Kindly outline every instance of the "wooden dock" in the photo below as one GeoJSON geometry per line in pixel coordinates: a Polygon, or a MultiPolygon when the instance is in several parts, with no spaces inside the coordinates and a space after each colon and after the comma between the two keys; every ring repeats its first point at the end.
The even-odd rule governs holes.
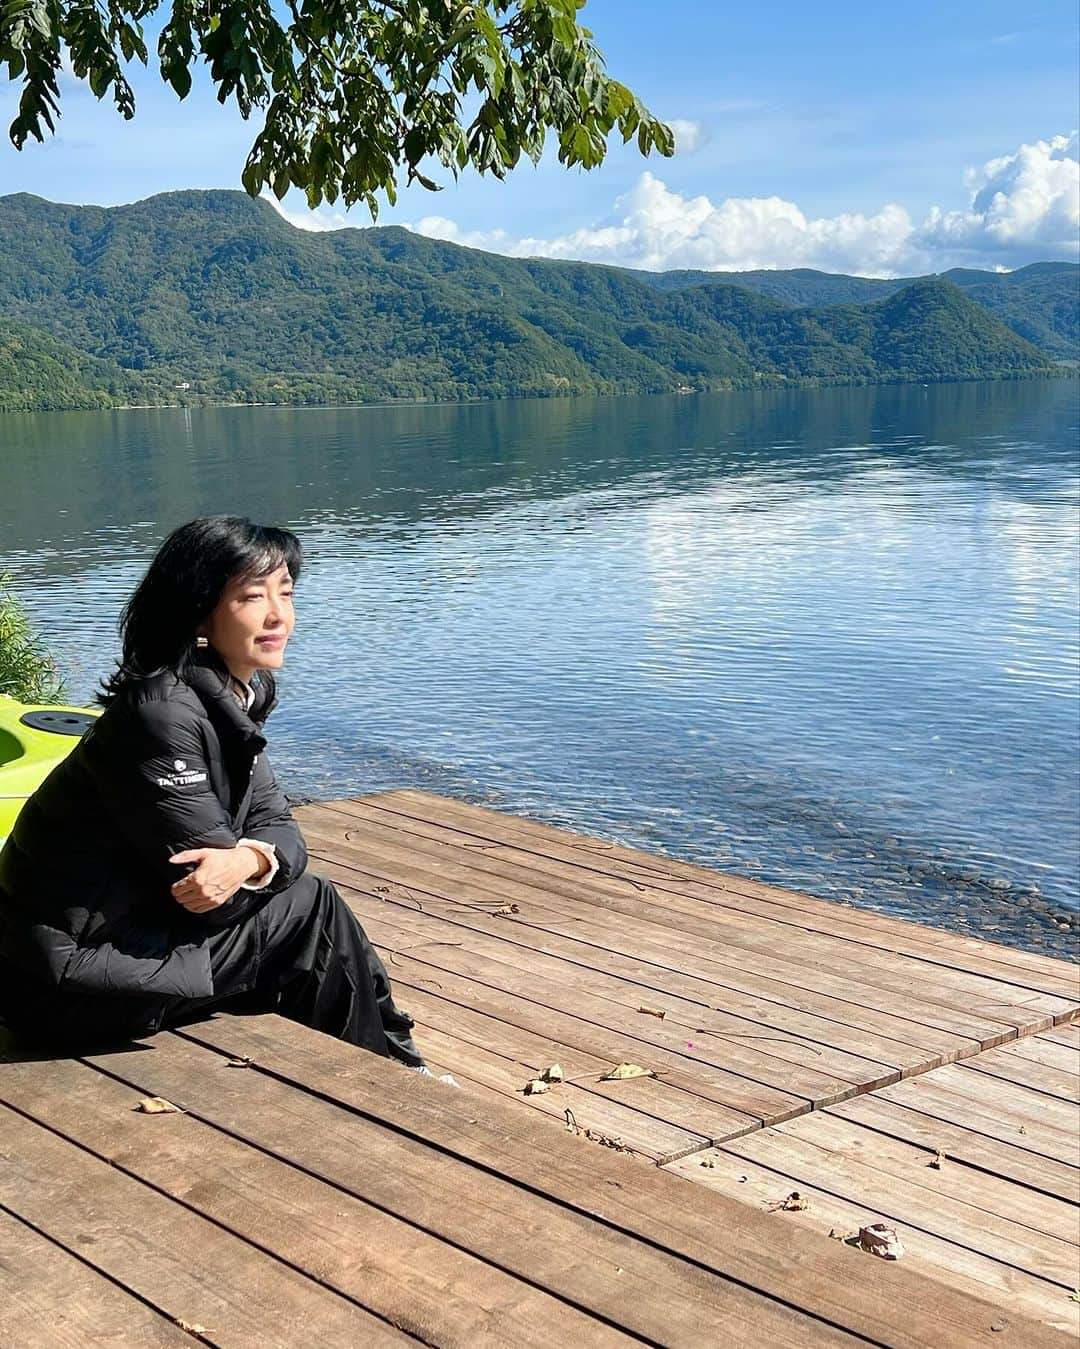
{"type": "Polygon", "coordinates": [[[273,1345],[846,1345],[1073,1345],[1080,1323],[1080,970],[1076,965],[846,907],[419,792],[403,791],[298,810],[315,869],[334,879],[383,954],[428,1061],[462,1083],[459,1091],[275,1017],[223,1016],[88,1059],[42,1060],[10,1048],[0,1070],[0,1346],[273,1345]],[[874,1220],[896,1228],[906,1253],[893,1263],[858,1250],[853,1234],[874,1220]],[[528,1096],[524,1084],[557,1062],[566,1080],[528,1096]],[[163,1096],[184,1112],[147,1116],[132,1108],[144,1097],[163,1096]],[[648,1075],[602,1080],[619,1063],[638,1064],[648,1075]]]}

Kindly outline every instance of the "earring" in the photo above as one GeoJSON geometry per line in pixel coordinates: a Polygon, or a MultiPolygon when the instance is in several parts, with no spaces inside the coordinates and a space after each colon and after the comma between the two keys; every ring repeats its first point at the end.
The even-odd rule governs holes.
{"type": "Polygon", "coordinates": [[[198,635],[195,639],[195,646],[199,649],[206,649],[209,645],[208,639],[204,636],[198,635]]]}

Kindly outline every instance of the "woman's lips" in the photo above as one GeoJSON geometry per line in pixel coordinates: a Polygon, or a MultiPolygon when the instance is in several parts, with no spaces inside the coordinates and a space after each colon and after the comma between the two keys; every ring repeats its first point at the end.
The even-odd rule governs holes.
{"type": "Polygon", "coordinates": [[[279,647],[285,644],[286,638],[282,636],[280,637],[264,637],[256,639],[258,645],[274,647],[279,647]]]}

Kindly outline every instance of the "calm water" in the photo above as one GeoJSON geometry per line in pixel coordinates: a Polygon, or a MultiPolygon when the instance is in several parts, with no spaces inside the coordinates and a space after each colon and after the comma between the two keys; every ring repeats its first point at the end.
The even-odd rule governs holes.
{"type": "Polygon", "coordinates": [[[525,402],[435,408],[169,411],[0,417],[0,560],[61,664],[74,700],[86,700],[115,653],[117,613],[164,531],[195,514],[233,510],[296,528],[310,555],[272,737],[277,773],[291,793],[325,798],[417,784],[820,894],[944,922],[962,919],[969,905],[1076,907],[1080,848],[1078,684],[1077,384],[1036,382],[753,395],[525,402]]]}

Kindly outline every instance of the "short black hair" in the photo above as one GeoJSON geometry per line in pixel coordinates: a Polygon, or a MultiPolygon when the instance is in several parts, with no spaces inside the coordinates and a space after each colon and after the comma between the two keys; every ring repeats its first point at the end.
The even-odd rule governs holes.
{"type": "Polygon", "coordinates": [[[263,578],[284,565],[295,582],[302,568],[302,548],[298,537],[287,529],[257,525],[245,517],[219,515],[199,518],[178,527],[165,539],[121,614],[122,655],[113,676],[103,682],[96,701],[107,706],[129,682],[170,670],[182,679],[194,663],[196,629],[215,608],[231,578],[263,578]]]}

